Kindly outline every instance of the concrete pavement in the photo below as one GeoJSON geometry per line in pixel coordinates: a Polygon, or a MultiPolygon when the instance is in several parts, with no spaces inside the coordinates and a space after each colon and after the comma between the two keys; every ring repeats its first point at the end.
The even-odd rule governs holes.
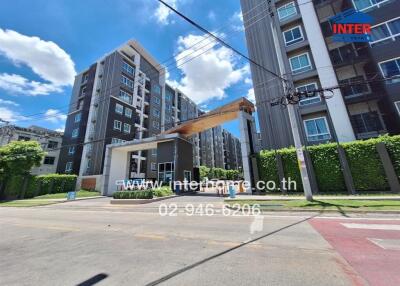
{"type": "Polygon", "coordinates": [[[160,216],[158,210],[163,201],[144,206],[110,206],[108,198],[79,201],[33,208],[0,208],[0,227],[2,235],[0,242],[0,280],[2,285],[77,285],[91,278],[99,282],[95,285],[358,285],[362,285],[366,281],[327,241],[309,222],[314,218],[305,214],[301,216],[264,216],[262,226],[251,233],[255,220],[250,216],[225,216],[218,214],[211,216],[189,216],[183,212],[187,204],[213,204],[217,210],[223,204],[223,199],[217,197],[198,196],[194,197],[181,197],[168,200],[168,204],[176,204],[181,211],[176,217],[160,216]]]}

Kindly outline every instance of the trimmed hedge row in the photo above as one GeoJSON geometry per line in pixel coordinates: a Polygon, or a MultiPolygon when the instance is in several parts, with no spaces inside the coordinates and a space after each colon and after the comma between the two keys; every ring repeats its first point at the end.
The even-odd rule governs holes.
{"type": "Polygon", "coordinates": [[[164,186],[166,187],[161,187],[153,190],[133,191],[120,191],[113,193],[113,198],[116,199],[151,199],[154,197],[163,197],[170,196],[174,194],[172,191],[170,186],[164,186]]]}
{"type": "MultiPolygon", "coordinates": [[[[357,191],[383,191],[389,188],[385,173],[376,148],[376,144],[381,142],[385,143],[387,149],[398,176],[400,179],[400,136],[390,136],[386,135],[377,138],[340,144],[344,149],[353,178],[354,184],[357,191]]],[[[342,172],[336,143],[329,143],[307,147],[309,152],[320,192],[339,191],[346,191],[344,179],[342,172]]],[[[297,190],[302,191],[301,179],[297,161],[296,153],[294,148],[286,148],[276,151],[281,155],[285,178],[289,177],[297,182],[297,190]]],[[[276,182],[278,187],[278,175],[276,163],[276,156],[274,151],[264,151],[259,152],[258,161],[258,165],[261,180],[267,181],[272,180],[276,182]]]]}

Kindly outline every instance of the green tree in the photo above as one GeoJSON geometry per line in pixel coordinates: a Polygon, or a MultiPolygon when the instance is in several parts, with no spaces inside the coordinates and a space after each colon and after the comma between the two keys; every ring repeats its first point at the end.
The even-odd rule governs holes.
{"type": "Polygon", "coordinates": [[[202,180],[207,177],[208,179],[210,175],[210,168],[209,168],[205,166],[200,166],[199,170],[200,172],[200,179],[202,180]]]}
{"type": "Polygon", "coordinates": [[[4,146],[0,147],[0,179],[2,183],[0,187],[0,194],[3,194],[6,183],[10,177],[21,177],[22,180],[24,180],[24,185],[23,189],[25,189],[28,181],[28,176],[32,167],[40,165],[45,153],[42,149],[39,143],[35,141],[14,141],[4,146]]]}

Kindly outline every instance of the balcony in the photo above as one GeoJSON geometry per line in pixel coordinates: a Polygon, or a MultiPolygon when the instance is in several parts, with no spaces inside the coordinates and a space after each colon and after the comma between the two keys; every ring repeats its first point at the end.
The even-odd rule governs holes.
{"type": "Polygon", "coordinates": [[[366,61],[369,59],[368,47],[366,46],[359,46],[357,47],[352,44],[349,44],[329,51],[330,57],[334,66],[337,68],[340,67],[347,65],[355,64],[366,61]]]}

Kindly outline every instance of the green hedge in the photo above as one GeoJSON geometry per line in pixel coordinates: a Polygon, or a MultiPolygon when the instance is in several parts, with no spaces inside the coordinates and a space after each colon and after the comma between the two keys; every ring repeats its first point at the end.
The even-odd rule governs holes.
{"type": "Polygon", "coordinates": [[[153,191],[149,190],[144,190],[146,191],[119,191],[114,193],[113,196],[114,199],[152,199],[153,197],[153,191]]]}
{"type": "MultiPolygon", "coordinates": [[[[345,152],[357,191],[383,191],[389,188],[383,167],[376,148],[376,144],[380,142],[385,143],[392,162],[395,168],[397,174],[400,179],[400,136],[390,136],[387,135],[367,140],[363,140],[346,143],[341,144],[345,152]]],[[[309,152],[320,192],[342,191],[346,191],[345,184],[338,155],[337,147],[337,143],[328,143],[307,147],[309,152]]],[[[285,148],[277,151],[281,155],[285,178],[289,177],[297,182],[298,191],[302,190],[301,178],[297,162],[296,153],[294,148],[285,148]]],[[[274,180],[278,185],[278,179],[276,163],[276,157],[274,151],[260,151],[258,158],[258,165],[261,180],[267,181],[274,180]]]]}
{"type": "Polygon", "coordinates": [[[162,187],[153,190],[153,196],[157,197],[161,197],[170,196],[174,194],[170,186],[164,186],[166,187],[162,187]]]}

